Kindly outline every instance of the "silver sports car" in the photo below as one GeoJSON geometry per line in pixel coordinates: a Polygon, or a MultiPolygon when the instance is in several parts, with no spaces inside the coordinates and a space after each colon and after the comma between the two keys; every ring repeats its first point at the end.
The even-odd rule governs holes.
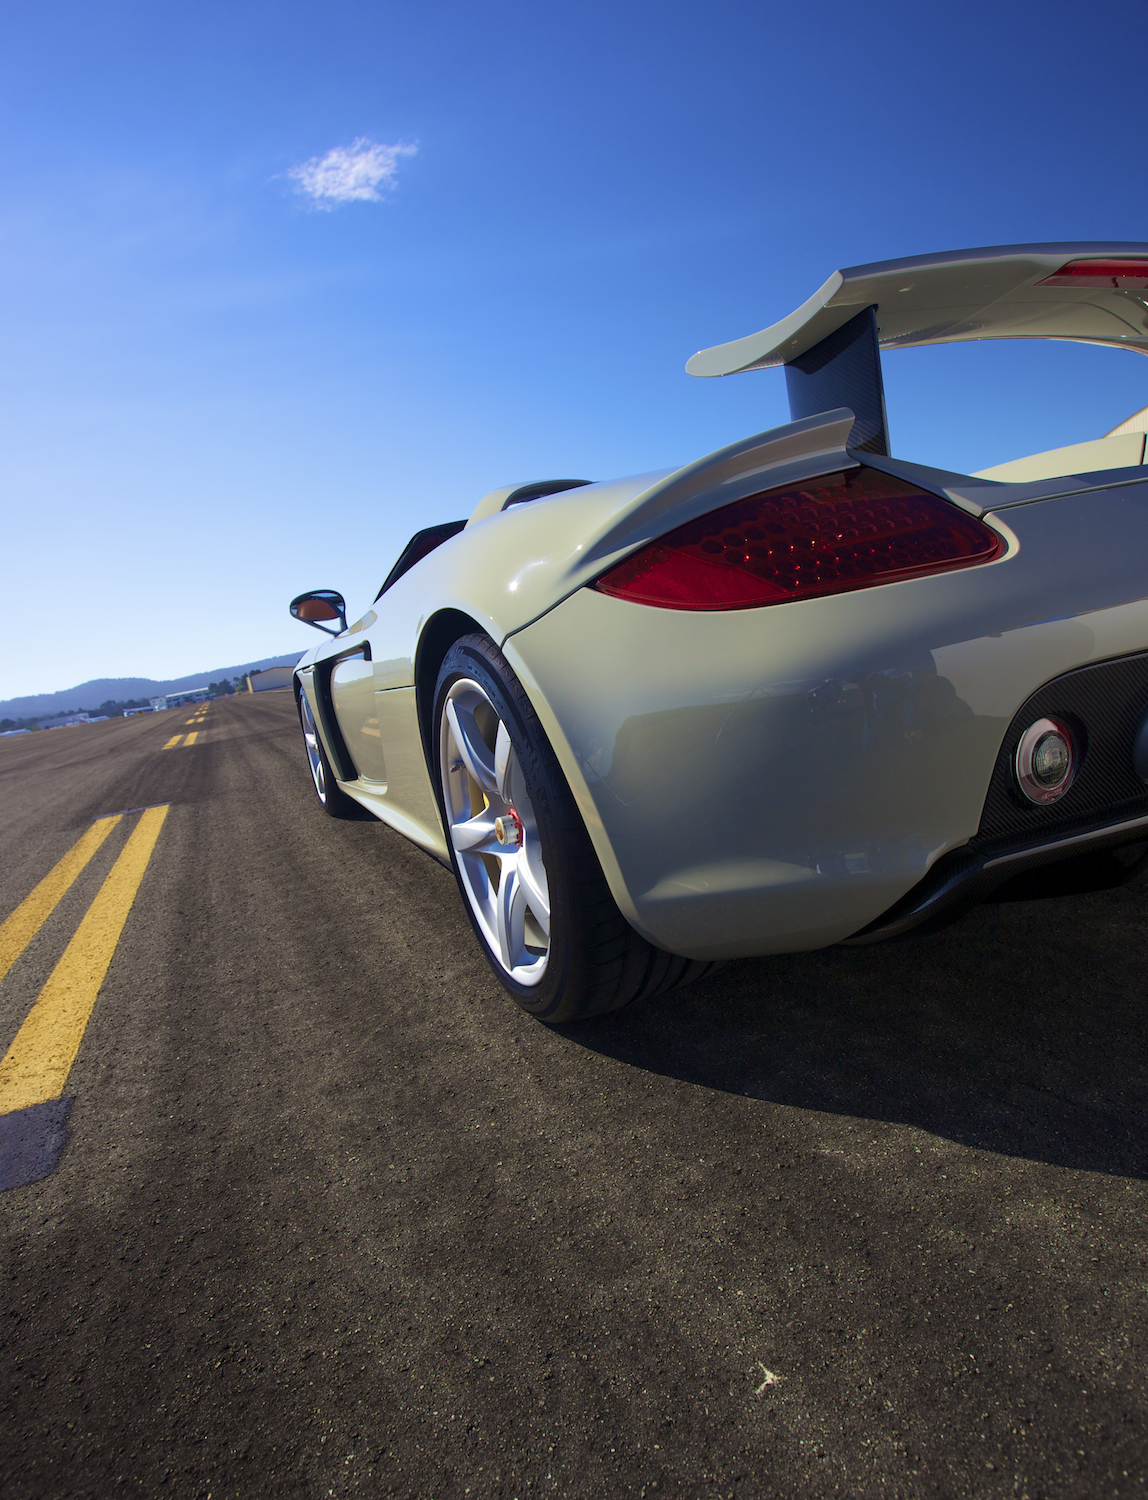
{"type": "Polygon", "coordinates": [[[879,350],[985,338],[1056,338],[1148,352],[1148,244],[1081,243],[984,248],[867,265],[836,272],[801,308],[771,328],[694,355],[686,369],[703,378],[783,365],[793,420],[675,469],[604,482],[557,478],[492,490],[467,518],[418,531],[394,565],[368,612],[348,626],[342,596],[324,589],[295,598],[290,612],[333,637],[300,661],[294,683],[318,801],[335,817],[357,802],[453,868],[474,932],[500,982],[529,1013],[553,1023],[596,1014],[696,978],[725,958],[878,942],[942,923],[984,899],[1104,888],[1130,878],[1148,857],[1148,408],[1098,438],[963,476],[890,457],[879,350]]]}

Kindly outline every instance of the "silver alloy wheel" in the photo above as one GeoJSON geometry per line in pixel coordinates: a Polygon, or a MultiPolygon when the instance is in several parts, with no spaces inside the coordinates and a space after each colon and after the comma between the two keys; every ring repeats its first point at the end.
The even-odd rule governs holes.
{"type": "Polygon", "coordinates": [[[446,695],[440,721],[440,772],[449,834],[455,851],[462,886],[491,953],[511,980],[525,987],[537,986],[546,972],[550,948],[550,900],[537,823],[520,766],[509,735],[488,695],[475,681],[463,678],[453,682],[446,695]]]}
{"type": "Polygon", "coordinates": [[[306,748],[312,776],[320,802],[325,806],[327,799],[323,761],[315,722],[305,693],[301,692],[299,700],[306,748]]]}

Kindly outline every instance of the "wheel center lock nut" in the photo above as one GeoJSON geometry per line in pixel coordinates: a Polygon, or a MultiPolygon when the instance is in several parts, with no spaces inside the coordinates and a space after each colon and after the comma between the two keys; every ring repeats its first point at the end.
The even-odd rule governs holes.
{"type": "Polygon", "coordinates": [[[523,841],[523,825],[517,814],[512,809],[495,819],[495,834],[499,844],[520,846],[523,841]]]}

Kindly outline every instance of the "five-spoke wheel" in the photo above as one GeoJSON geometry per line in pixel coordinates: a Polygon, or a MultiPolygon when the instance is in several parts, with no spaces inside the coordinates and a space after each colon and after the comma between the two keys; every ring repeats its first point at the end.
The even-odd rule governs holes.
{"type": "Polygon", "coordinates": [[[308,761],[316,793],[322,807],[330,816],[338,818],[346,816],[354,807],[354,803],[338,785],[318,731],[310,704],[305,691],[298,691],[298,708],[308,761]]]}
{"type": "Polygon", "coordinates": [[[327,798],[327,787],[324,760],[313,715],[305,694],[299,693],[299,708],[308,760],[317,795],[321,803],[325,805],[327,798]]]}
{"type": "Polygon", "coordinates": [[[460,882],[487,945],[507,975],[519,985],[534,987],[543,979],[549,959],[551,921],[549,888],[535,811],[509,731],[484,688],[473,679],[460,676],[448,686],[440,715],[439,765],[447,829],[455,854],[460,882]]]}

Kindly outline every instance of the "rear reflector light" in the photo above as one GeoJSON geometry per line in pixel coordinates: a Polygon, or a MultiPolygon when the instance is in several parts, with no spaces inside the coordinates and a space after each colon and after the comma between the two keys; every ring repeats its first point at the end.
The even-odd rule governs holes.
{"type": "Polygon", "coordinates": [[[731,610],[833,594],[990,561],[1002,551],[1002,539],[988,527],[952,505],[903,481],[867,467],[821,477],[804,486],[771,490],[743,499],[681,526],[632,555],[600,577],[593,586],[601,592],[633,602],[684,610],[731,610]]]}
{"type": "Polygon", "coordinates": [[[1125,290],[1148,290],[1148,258],[1115,259],[1074,260],[1067,263],[1056,272],[1036,284],[1043,286],[1073,286],[1081,288],[1103,288],[1125,290]]]}
{"type": "Polygon", "coordinates": [[[1026,730],[1017,747],[1015,766],[1016,775],[1025,796],[1031,803],[1046,804],[1060,798],[1069,788],[1075,776],[1077,759],[1072,732],[1066,724],[1054,719],[1041,718],[1026,730]]]}

